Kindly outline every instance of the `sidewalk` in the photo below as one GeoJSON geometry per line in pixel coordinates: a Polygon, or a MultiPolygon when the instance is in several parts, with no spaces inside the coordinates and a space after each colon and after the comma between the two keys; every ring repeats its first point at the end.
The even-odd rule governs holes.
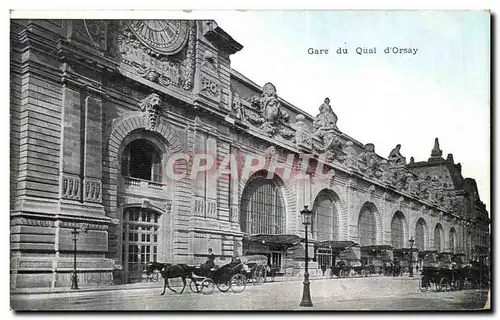
{"type": "MultiPolygon", "coordinates": [[[[20,288],[10,291],[11,295],[38,294],[67,293],[92,292],[143,289],[163,288],[163,279],[161,279],[157,282],[145,282],[99,286],[86,286],[82,287],[78,290],[73,290],[68,287],[46,288],[20,288]]],[[[385,278],[393,280],[420,280],[420,274],[415,274],[413,278],[410,278],[407,274],[400,277],[385,276],[376,274],[378,275],[370,275],[366,277],[356,276],[358,277],[337,278],[335,277],[331,279],[329,275],[321,276],[323,275],[310,276],[310,281],[326,279],[337,280],[357,279],[366,278],[385,278]]],[[[277,276],[274,282],[305,281],[303,276],[277,276]]],[[[182,286],[180,280],[176,279],[169,279],[171,288],[179,288],[182,286]]],[[[189,290],[189,280],[187,280],[187,285],[185,290],[189,290]]],[[[272,282],[265,282],[268,283],[274,283],[272,282]]],[[[253,285],[249,283],[248,285],[253,285]]]]}

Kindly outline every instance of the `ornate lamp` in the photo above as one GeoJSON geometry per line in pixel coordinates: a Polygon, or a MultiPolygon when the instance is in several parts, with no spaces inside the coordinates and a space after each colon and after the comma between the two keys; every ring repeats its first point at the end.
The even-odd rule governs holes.
{"type": "Polygon", "coordinates": [[[303,287],[303,293],[302,300],[299,306],[308,307],[312,307],[313,305],[311,300],[310,291],[310,286],[308,268],[308,227],[311,223],[312,211],[308,209],[308,205],[305,205],[303,210],[300,213],[302,218],[302,222],[305,227],[305,269],[303,287]]]}
{"type": "Polygon", "coordinates": [[[409,273],[409,277],[413,277],[413,247],[414,241],[413,237],[409,240],[410,246],[410,258],[409,273]]]}

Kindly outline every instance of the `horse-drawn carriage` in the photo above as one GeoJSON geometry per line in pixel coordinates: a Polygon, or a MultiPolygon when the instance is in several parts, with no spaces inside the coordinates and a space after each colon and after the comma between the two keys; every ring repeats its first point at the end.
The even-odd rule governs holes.
{"type": "Polygon", "coordinates": [[[173,264],[154,262],[148,263],[146,269],[147,275],[159,270],[164,280],[164,286],[162,296],[167,288],[176,293],[182,294],[187,285],[186,278],[191,280],[189,287],[191,291],[196,293],[211,294],[216,286],[222,292],[226,292],[230,290],[235,293],[239,293],[245,290],[247,282],[247,276],[249,273],[249,269],[244,260],[238,258],[225,265],[218,267],[207,269],[203,267],[195,266],[189,266],[185,264],[173,264]],[[174,278],[181,278],[183,283],[182,291],[178,292],[170,287],[168,280],[174,278]]]}
{"type": "Polygon", "coordinates": [[[433,285],[435,286],[437,291],[456,290],[462,289],[469,282],[469,270],[464,267],[464,255],[460,254],[454,254],[451,252],[443,252],[438,254],[436,251],[426,251],[423,258],[423,268],[421,274],[420,287],[421,291],[427,291],[433,285]]]}

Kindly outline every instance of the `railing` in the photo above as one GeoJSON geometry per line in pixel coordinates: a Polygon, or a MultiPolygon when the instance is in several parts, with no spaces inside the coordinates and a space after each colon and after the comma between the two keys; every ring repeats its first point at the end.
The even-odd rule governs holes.
{"type": "Polygon", "coordinates": [[[158,190],[162,190],[165,186],[164,184],[157,182],[150,181],[138,178],[131,177],[127,176],[128,177],[123,177],[125,185],[144,188],[154,189],[158,190]]]}

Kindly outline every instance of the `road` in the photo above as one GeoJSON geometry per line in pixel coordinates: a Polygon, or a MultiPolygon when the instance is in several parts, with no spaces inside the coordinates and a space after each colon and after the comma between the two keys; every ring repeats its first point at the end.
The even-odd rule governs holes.
{"type": "Polygon", "coordinates": [[[73,292],[45,294],[11,294],[11,307],[16,310],[157,310],[347,310],[471,310],[481,309],[485,304],[488,292],[484,290],[467,290],[451,292],[419,292],[417,279],[397,279],[382,277],[375,278],[329,279],[311,281],[311,295],[314,306],[310,308],[299,307],[302,295],[302,282],[296,281],[268,283],[254,286],[249,284],[243,293],[221,292],[216,289],[211,295],[194,294],[187,288],[182,296],[169,291],[163,296],[158,295],[161,291],[157,288],[84,292],[73,292]]]}

